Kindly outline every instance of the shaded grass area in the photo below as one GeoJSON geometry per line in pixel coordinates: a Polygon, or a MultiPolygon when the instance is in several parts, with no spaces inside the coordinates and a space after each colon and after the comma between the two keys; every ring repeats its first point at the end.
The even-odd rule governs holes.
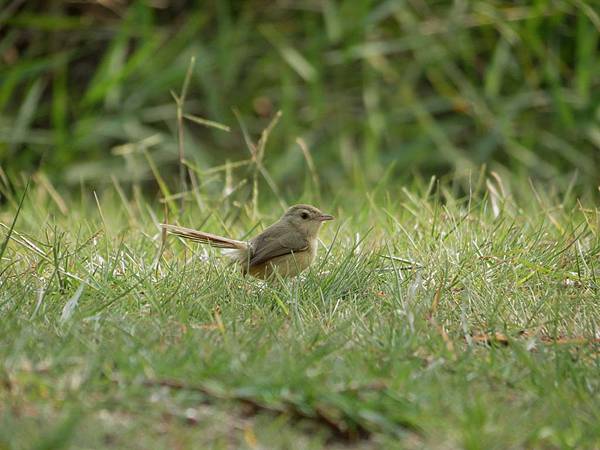
{"type": "Polygon", "coordinates": [[[181,87],[191,57],[196,59],[185,112],[231,126],[232,134],[206,129],[186,120],[186,156],[199,165],[212,166],[245,154],[232,106],[241,112],[251,133],[258,133],[277,110],[284,111],[280,127],[275,131],[269,165],[276,180],[301,180],[296,137],[303,137],[323,173],[325,186],[334,188],[342,180],[353,180],[360,171],[375,181],[392,162],[398,175],[406,176],[407,166],[425,173],[474,168],[484,163],[567,183],[573,169],[580,171],[579,184],[598,182],[600,62],[598,51],[600,20],[596,1],[541,0],[534,2],[518,1],[448,2],[355,0],[311,2],[221,1],[200,6],[175,0],[118,2],[59,2],[7,0],[0,19],[0,160],[18,171],[43,165],[55,182],[76,185],[81,179],[105,185],[107,169],[121,180],[144,182],[153,178],[144,158],[132,154],[125,163],[115,152],[120,145],[151,139],[154,158],[175,174],[178,156],[174,101],[168,93],[181,87]]]}
{"type": "MultiPolygon", "coordinates": [[[[505,448],[509,447],[588,448],[600,446],[598,268],[600,215],[598,209],[566,195],[504,181],[496,175],[473,180],[456,176],[451,180],[400,187],[389,183],[370,193],[354,193],[354,201],[332,200],[319,205],[339,218],[323,232],[319,262],[301,279],[265,284],[242,276],[208,249],[171,238],[161,252],[157,205],[139,198],[123,204],[118,192],[109,189],[96,200],[88,195],[64,199],[67,212],[59,214],[44,185],[33,183],[0,263],[0,367],[0,445],[4,448],[124,448],[175,447],[256,448],[389,447],[426,448],[505,448]]],[[[200,191],[204,209],[190,208],[176,218],[180,223],[241,238],[251,228],[259,229],[277,218],[277,206],[258,211],[225,201],[217,205],[200,191]]],[[[0,214],[5,239],[18,204],[16,200],[0,214]]]]}

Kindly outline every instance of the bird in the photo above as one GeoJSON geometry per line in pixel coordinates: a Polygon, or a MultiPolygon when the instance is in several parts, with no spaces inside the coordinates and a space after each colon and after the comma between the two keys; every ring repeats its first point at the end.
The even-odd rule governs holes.
{"type": "Polygon", "coordinates": [[[297,204],[289,208],[278,221],[269,226],[262,232],[248,241],[237,240],[171,224],[161,223],[161,227],[169,233],[187,239],[214,247],[225,249],[226,254],[234,259],[244,275],[250,275],[256,278],[266,280],[277,274],[283,278],[295,277],[309,267],[315,261],[318,246],[317,237],[323,223],[335,219],[332,215],[323,213],[316,207],[306,204],[297,204]]]}

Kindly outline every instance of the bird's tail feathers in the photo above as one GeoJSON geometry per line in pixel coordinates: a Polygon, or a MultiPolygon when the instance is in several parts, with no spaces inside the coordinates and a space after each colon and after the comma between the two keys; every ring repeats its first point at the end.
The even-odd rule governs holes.
{"type": "Polygon", "coordinates": [[[205,244],[218,248],[238,250],[247,250],[248,246],[248,242],[241,241],[220,236],[205,232],[169,224],[161,224],[161,227],[167,231],[168,233],[176,235],[186,239],[205,244]]]}

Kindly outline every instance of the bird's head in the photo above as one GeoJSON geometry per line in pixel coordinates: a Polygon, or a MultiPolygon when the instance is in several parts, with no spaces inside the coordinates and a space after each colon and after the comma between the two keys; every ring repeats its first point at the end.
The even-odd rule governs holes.
{"type": "Polygon", "coordinates": [[[291,207],[287,210],[282,219],[293,225],[305,233],[310,238],[314,238],[316,237],[323,222],[333,220],[333,216],[322,212],[317,208],[313,206],[304,204],[299,204],[291,207]]]}

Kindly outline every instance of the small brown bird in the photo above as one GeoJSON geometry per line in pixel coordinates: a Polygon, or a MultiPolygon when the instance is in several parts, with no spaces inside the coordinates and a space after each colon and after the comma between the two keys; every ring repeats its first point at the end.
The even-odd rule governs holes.
{"type": "Polygon", "coordinates": [[[227,253],[239,264],[244,275],[249,274],[258,278],[265,279],[276,273],[283,277],[294,277],[309,267],[316,257],[317,247],[317,236],[323,222],[335,219],[331,215],[322,213],[319,209],[310,205],[300,204],[290,207],[280,220],[268,227],[261,233],[249,241],[236,240],[204,232],[168,224],[160,225],[172,234],[211,246],[231,250],[227,253]]]}

